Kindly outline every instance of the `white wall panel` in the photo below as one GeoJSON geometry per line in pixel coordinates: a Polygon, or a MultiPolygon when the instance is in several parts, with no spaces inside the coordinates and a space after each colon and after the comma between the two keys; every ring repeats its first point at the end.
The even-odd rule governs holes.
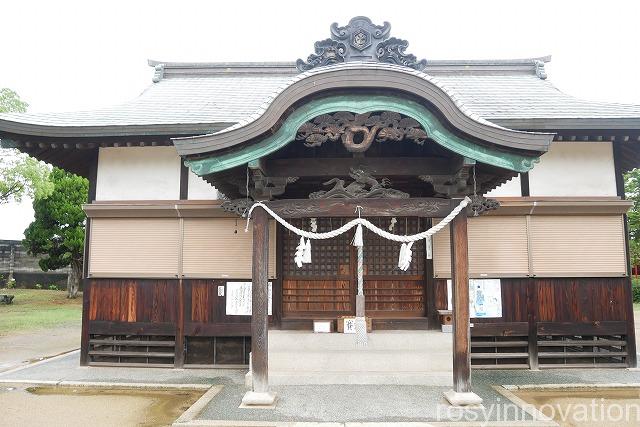
{"type": "Polygon", "coordinates": [[[500,186],[492,190],[485,195],[488,197],[517,197],[521,196],[521,185],[520,176],[518,175],[500,186]]]}
{"type": "Polygon", "coordinates": [[[188,200],[213,200],[218,199],[218,191],[210,184],[189,170],[188,179],[188,200]]]}
{"type": "Polygon", "coordinates": [[[115,147],[100,148],[98,163],[96,195],[96,200],[179,200],[180,174],[180,160],[175,148],[171,147],[115,147]]]}
{"type": "Polygon", "coordinates": [[[530,196],[617,196],[616,187],[612,146],[611,142],[553,142],[549,151],[541,156],[540,163],[536,164],[529,174],[530,190],[530,196]]]}

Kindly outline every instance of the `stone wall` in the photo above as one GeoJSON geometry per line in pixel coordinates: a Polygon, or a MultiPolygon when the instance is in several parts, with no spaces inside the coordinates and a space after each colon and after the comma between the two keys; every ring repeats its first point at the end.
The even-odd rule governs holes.
{"type": "Polygon", "coordinates": [[[45,289],[48,285],[53,284],[65,286],[69,269],[67,268],[53,271],[43,272],[38,264],[39,258],[28,255],[20,240],[0,240],[0,287],[4,287],[11,273],[16,281],[16,287],[32,287],[36,284],[41,284],[45,289]]]}

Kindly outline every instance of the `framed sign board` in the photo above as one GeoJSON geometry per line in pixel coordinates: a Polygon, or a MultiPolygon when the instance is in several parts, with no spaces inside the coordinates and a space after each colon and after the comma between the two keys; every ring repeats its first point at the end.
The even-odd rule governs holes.
{"type": "MultiPolygon", "coordinates": [[[[249,316],[252,314],[252,282],[227,282],[226,287],[226,315],[249,316]]],[[[272,282],[268,282],[268,315],[272,315],[272,282]]]]}
{"type": "MultiPolygon", "coordinates": [[[[502,317],[501,279],[469,279],[469,300],[470,318],[498,318],[502,317]]],[[[447,283],[448,310],[452,310],[452,283],[450,278],[447,283]]]]}

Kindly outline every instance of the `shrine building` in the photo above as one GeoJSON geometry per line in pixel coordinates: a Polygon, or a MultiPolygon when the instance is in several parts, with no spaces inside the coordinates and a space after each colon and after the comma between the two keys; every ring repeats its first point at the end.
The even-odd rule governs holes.
{"type": "Polygon", "coordinates": [[[252,357],[246,404],[270,403],[272,384],[429,384],[451,388],[446,398],[455,403],[475,403],[470,374],[473,369],[524,369],[636,367],[636,355],[626,219],[631,202],[625,200],[623,174],[640,165],[640,106],[585,101],[560,92],[548,79],[545,68],[551,57],[483,60],[436,60],[407,53],[408,42],[390,35],[390,23],[377,24],[358,16],[345,25],[331,24],[329,38],[315,43],[313,54],[296,62],[185,63],[150,61],[154,82],[137,98],[121,105],[85,112],[1,114],[0,122],[2,144],[89,179],[84,266],[81,364],[90,366],[209,367],[247,368],[252,357]],[[443,222],[448,224],[430,236],[420,234],[443,222]]]}

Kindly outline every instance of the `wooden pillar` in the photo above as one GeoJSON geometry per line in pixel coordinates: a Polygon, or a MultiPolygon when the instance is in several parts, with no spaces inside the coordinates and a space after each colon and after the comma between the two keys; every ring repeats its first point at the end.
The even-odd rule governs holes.
{"type": "Polygon", "coordinates": [[[251,344],[252,356],[252,391],[246,393],[243,399],[243,405],[269,405],[273,403],[276,396],[269,392],[268,377],[268,271],[269,249],[269,231],[268,216],[264,208],[258,207],[252,212],[253,238],[252,289],[252,315],[251,322],[252,340],[251,344]]]}
{"type": "Polygon", "coordinates": [[[178,281],[177,300],[176,332],[174,354],[175,354],[174,363],[174,368],[183,368],[185,359],[184,321],[184,285],[183,280],[181,277],[178,281]]]}
{"type": "MultiPolygon", "coordinates": [[[[624,223],[625,246],[626,260],[626,271],[627,275],[626,286],[626,295],[624,307],[626,312],[627,332],[626,336],[628,357],[627,362],[629,367],[633,368],[637,368],[637,345],[635,337],[635,324],[633,302],[632,270],[629,243],[628,217],[626,213],[623,215],[624,223]]],[[[621,150],[621,141],[612,141],[617,194],[622,200],[626,200],[626,195],[624,185],[624,171],[622,168],[621,161],[624,155],[621,150]]]]}
{"type": "Polygon", "coordinates": [[[83,298],[82,314],[81,337],[80,366],[89,366],[89,345],[90,337],[89,322],[90,294],[92,290],[91,280],[86,278],[82,278],[83,298]]]}
{"type": "Polygon", "coordinates": [[[538,351],[537,328],[538,310],[537,287],[534,279],[530,278],[527,281],[527,292],[526,290],[527,308],[528,334],[528,343],[529,365],[531,370],[539,370],[538,351]]]}
{"type": "MultiPolygon", "coordinates": [[[[91,218],[87,218],[85,225],[85,234],[83,256],[82,288],[83,294],[82,322],[81,331],[81,342],[80,365],[86,367],[89,363],[90,321],[89,317],[90,311],[90,304],[91,282],[89,278],[89,247],[91,231],[91,218]]],[[[96,198],[97,170],[98,166],[99,149],[94,149],[91,153],[89,165],[89,174],[88,179],[89,183],[87,204],[92,204],[96,198]]]]}
{"type": "Polygon", "coordinates": [[[469,306],[469,272],[468,249],[467,220],[466,210],[464,210],[450,222],[451,243],[452,300],[453,306],[453,390],[457,393],[471,393],[470,380],[470,329],[469,306]]]}

